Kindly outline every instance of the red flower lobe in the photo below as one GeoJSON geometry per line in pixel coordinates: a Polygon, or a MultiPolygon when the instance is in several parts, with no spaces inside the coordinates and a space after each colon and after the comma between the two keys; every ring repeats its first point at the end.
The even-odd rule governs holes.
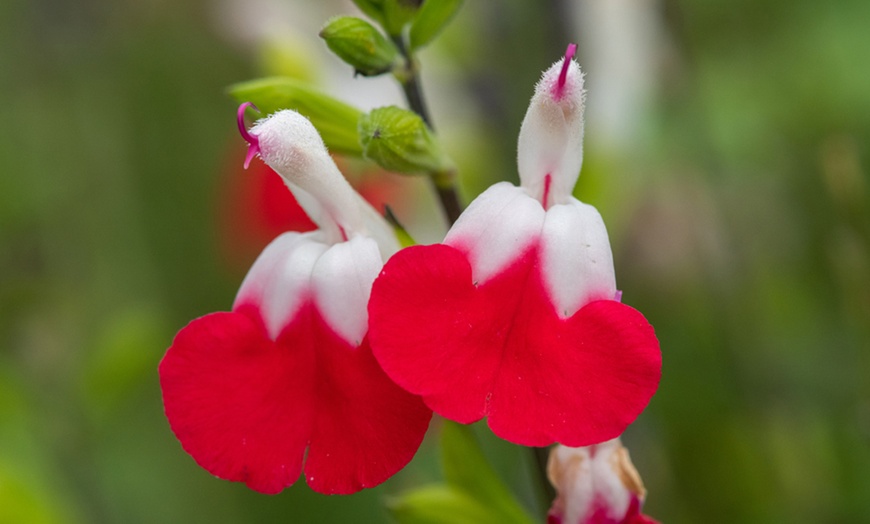
{"type": "Polygon", "coordinates": [[[557,442],[572,446],[586,446],[616,437],[641,413],[658,387],[662,357],[653,329],[639,312],[613,300],[592,301],[567,319],[559,318],[546,291],[540,269],[537,243],[493,278],[478,286],[472,280],[472,271],[466,256],[453,246],[440,245],[408,247],[391,258],[374,284],[369,305],[369,335],[375,356],[388,375],[408,391],[420,395],[436,413],[465,424],[487,417],[493,433],[516,444],[541,447],[557,442]]]}
{"type": "Polygon", "coordinates": [[[246,305],[231,313],[214,313],[195,320],[179,332],[159,367],[167,418],[185,450],[205,469],[223,479],[245,482],[250,488],[265,493],[277,493],[299,479],[306,447],[305,479],[313,490],[327,494],[346,494],[379,484],[410,462],[421,442],[432,414],[418,398],[400,389],[379,369],[366,340],[356,349],[335,334],[309,302],[298,313],[275,341],[269,339],[257,309],[246,305]]]}

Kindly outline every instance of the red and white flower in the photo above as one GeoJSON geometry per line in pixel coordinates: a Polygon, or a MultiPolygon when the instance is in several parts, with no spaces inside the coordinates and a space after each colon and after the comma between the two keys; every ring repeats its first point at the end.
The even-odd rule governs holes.
{"type": "Polygon", "coordinates": [[[542,446],[557,442],[578,447],[616,438],[643,410],[658,387],[662,356],[652,327],[638,311],[620,302],[607,232],[598,211],[571,196],[582,162],[584,94],[583,77],[570,46],[565,58],[543,73],[521,128],[518,147],[519,187],[506,182],[495,184],[475,199],[447,234],[443,244],[407,248],[392,256],[375,282],[369,306],[370,337],[375,357],[389,376],[408,391],[422,396],[427,405],[439,414],[464,424],[486,417],[494,434],[521,445],[542,446]]]}
{"type": "Polygon", "coordinates": [[[241,120],[246,104],[239,111],[240,129],[251,145],[246,164],[256,153],[282,176],[318,229],[308,233],[288,232],[275,239],[257,259],[241,286],[231,312],[213,313],[194,320],[177,334],[159,367],[166,416],[183,447],[204,469],[221,478],[244,482],[254,490],[273,494],[296,482],[303,468],[310,488],[322,493],[350,493],[379,484],[406,465],[418,449],[432,414],[419,398],[398,387],[384,374],[372,355],[367,336],[367,305],[372,283],[386,259],[399,247],[391,228],[349,185],[332,161],[318,133],[307,119],[292,111],[281,111],[261,121],[248,133],[241,120]]]}
{"type": "Polygon", "coordinates": [[[646,494],[641,478],[630,460],[628,451],[617,438],[600,444],[578,448],[572,448],[560,445],[551,450],[547,467],[548,477],[558,493],[548,514],[548,524],[658,524],[655,520],[641,513],[646,494]]]}

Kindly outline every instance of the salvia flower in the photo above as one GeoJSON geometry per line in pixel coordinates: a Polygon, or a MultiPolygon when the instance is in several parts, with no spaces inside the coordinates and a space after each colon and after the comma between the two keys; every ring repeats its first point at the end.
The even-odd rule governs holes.
{"type": "Polygon", "coordinates": [[[641,513],[646,492],[641,479],[630,459],[628,451],[617,438],[603,443],[586,447],[572,448],[560,445],[551,450],[547,468],[548,477],[557,491],[557,496],[548,514],[548,524],[657,524],[655,520],[641,513]]]}
{"type": "Polygon", "coordinates": [[[204,469],[221,478],[244,482],[253,490],[275,494],[297,480],[303,468],[310,488],[322,493],[350,493],[379,484],[406,465],[420,445],[432,414],[419,398],[399,388],[384,374],[372,355],[367,336],[367,304],[372,283],[386,258],[399,248],[390,226],[350,187],[329,156],[320,137],[309,121],[293,111],[281,111],[259,122],[248,132],[241,121],[245,105],[239,111],[240,129],[251,145],[246,164],[256,153],[283,178],[318,229],[308,233],[288,232],[276,238],[259,256],[240,287],[231,312],[212,313],[191,322],[177,334],[159,367],[166,416],[183,447],[204,469]]]}
{"type": "Polygon", "coordinates": [[[570,46],[565,58],[546,71],[537,86],[520,131],[518,148],[519,188],[507,182],[495,184],[474,200],[447,234],[443,244],[405,248],[390,259],[375,282],[369,306],[370,334],[374,354],[388,375],[408,391],[420,395],[435,412],[463,424],[486,417],[494,434],[521,445],[542,446],[557,442],[574,446],[589,445],[617,437],[643,410],[658,386],[662,356],[652,327],[638,311],[620,302],[607,232],[597,210],[571,196],[581,166],[584,100],[583,77],[570,46]]]}

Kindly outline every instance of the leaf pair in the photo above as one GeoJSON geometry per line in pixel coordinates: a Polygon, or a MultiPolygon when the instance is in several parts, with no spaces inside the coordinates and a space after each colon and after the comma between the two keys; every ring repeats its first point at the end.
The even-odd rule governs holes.
{"type": "Polygon", "coordinates": [[[402,37],[405,27],[410,24],[409,35],[410,50],[413,51],[429,44],[446,26],[462,5],[463,0],[354,0],[355,4],[368,16],[374,20],[392,37],[402,37]]]}

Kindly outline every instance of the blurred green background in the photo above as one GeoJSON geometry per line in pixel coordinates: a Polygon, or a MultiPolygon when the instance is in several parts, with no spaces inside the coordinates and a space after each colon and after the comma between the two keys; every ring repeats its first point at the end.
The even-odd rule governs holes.
{"type": "MultiPolygon", "coordinates": [[[[437,129],[460,166],[465,202],[496,179],[515,179],[515,144],[520,122],[538,75],[576,40],[589,87],[586,159],[577,194],[600,209],[609,227],[623,300],[643,311],[657,329],[665,358],[662,385],[649,407],[623,438],[649,490],[646,512],[667,523],[815,523],[870,522],[870,37],[870,4],[864,0],[605,0],[469,2],[441,40],[420,55],[437,129]]],[[[276,71],[303,70],[326,86],[339,77],[350,94],[371,80],[353,77],[315,36],[319,25],[331,14],[356,12],[349,2],[105,0],[5,0],[0,3],[0,416],[0,523],[205,522],[387,522],[384,497],[438,478],[436,428],[409,469],[378,488],[349,497],[321,497],[300,483],[273,498],[213,478],[184,454],[163,417],[156,367],[176,331],[196,316],[228,308],[244,273],[224,239],[226,174],[237,170],[243,148],[234,128],[234,103],[224,94],[226,85],[276,71]]],[[[534,476],[524,452],[478,430],[489,455],[532,511],[543,511],[530,493],[534,476]]]]}

